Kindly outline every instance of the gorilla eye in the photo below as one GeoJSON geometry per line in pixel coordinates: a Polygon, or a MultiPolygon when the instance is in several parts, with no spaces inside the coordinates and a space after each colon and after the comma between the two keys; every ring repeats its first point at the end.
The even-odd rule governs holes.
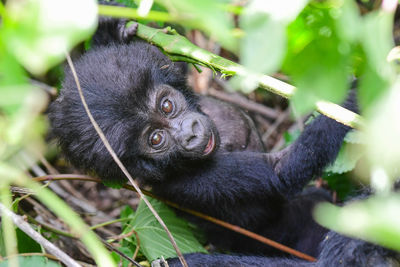
{"type": "Polygon", "coordinates": [[[159,131],[157,131],[153,133],[150,138],[150,143],[152,147],[157,148],[158,148],[163,144],[164,140],[164,136],[163,132],[159,131]]]}
{"type": "Polygon", "coordinates": [[[162,102],[161,107],[162,111],[166,114],[170,114],[173,110],[174,108],[173,103],[168,99],[166,99],[162,102]]]}

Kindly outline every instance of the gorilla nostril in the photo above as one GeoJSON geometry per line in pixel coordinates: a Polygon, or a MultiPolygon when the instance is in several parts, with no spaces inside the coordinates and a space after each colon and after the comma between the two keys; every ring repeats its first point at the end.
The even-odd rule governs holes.
{"type": "Polygon", "coordinates": [[[199,133],[200,129],[200,122],[199,124],[198,120],[194,120],[192,126],[192,130],[194,135],[197,135],[199,133]]]}
{"type": "Polygon", "coordinates": [[[186,142],[189,143],[194,139],[196,138],[196,135],[192,134],[188,135],[186,138],[186,142]]]}

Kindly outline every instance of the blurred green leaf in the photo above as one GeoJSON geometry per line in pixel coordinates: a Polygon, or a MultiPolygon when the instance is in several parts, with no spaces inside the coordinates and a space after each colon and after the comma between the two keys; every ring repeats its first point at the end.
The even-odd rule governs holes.
{"type": "Polygon", "coordinates": [[[400,171],[400,141],[399,143],[400,129],[400,80],[398,80],[390,90],[386,92],[384,96],[372,107],[365,134],[365,140],[368,159],[372,168],[382,167],[393,180],[398,178],[400,171]]]}
{"type": "Polygon", "coordinates": [[[335,14],[342,12],[342,6],[340,1],[329,1],[319,4],[310,4],[292,24],[288,28],[289,37],[288,55],[284,63],[283,68],[292,78],[298,89],[293,96],[292,101],[295,111],[301,114],[312,110],[315,106],[315,102],[321,99],[339,103],[344,99],[348,85],[349,74],[351,73],[351,58],[352,44],[340,38],[336,25],[338,20],[345,19],[335,14]]]}
{"type": "Polygon", "coordinates": [[[345,40],[350,43],[357,43],[362,33],[362,28],[363,22],[361,18],[357,4],[355,1],[343,0],[341,9],[334,8],[330,11],[330,15],[335,19],[336,23],[335,23],[338,35],[341,39],[345,40]]]}
{"type": "MultiPolygon", "coordinates": [[[[62,267],[60,266],[62,265],[57,262],[50,260],[47,258],[43,256],[18,256],[18,258],[19,266],[46,267],[62,267]]],[[[4,261],[0,262],[0,267],[7,267],[9,266],[8,259],[4,261]]]]}
{"type": "Polygon", "coordinates": [[[288,0],[278,1],[253,0],[244,10],[240,18],[240,26],[245,32],[245,36],[242,38],[240,56],[242,64],[247,68],[252,71],[260,73],[272,73],[278,70],[286,51],[286,28],[289,22],[296,18],[300,12],[305,6],[308,0],[296,1],[292,1],[288,0]]]}
{"type": "MultiPolygon", "coordinates": [[[[6,43],[6,39],[4,39],[2,35],[2,31],[0,29],[0,86],[6,86],[19,84],[24,83],[25,79],[25,73],[22,68],[17,62],[14,57],[7,51],[4,45],[6,43]]],[[[0,101],[2,100],[4,99],[0,99],[0,101]]]]}
{"type": "MultiPolygon", "coordinates": [[[[308,0],[294,1],[287,0],[281,1],[252,0],[245,8],[240,17],[240,27],[245,33],[240,42],[240,58],[241,62],[250,72],[257,73],[264,73],[271,74],[278,70],[285,55],[287,46],[287,41],[286,30],[288,23],[295,19],[300,12],[305,6],[308,0]]],[[[232,81],[234,87],[238,87],[245,92],[249,92],[255,89],[258,84],[256,75],[248,75],[244,77],[237,77],[232,81]]]]}
{"type": "MultiPolygon", "coordinates": [[[[137,209],[134,217],[129,227],[125,228],[123,232],[128,232],[133,228],[138,234],[140,241],[140,250],[150,262],[162,256],[166,258],[176,257],[176,253],[165,231],[147,207],[143,201],[141,201],[137,209]]],[[[149,200],[153,206],[165,223],[172,234],[178,246],[182,253],[189,253],[198,252],[207,253],[207,252],[194,236],[187,222],[181,218],[176,216],[173,210],[160,201],[149,198],[149,200]]],[[[131,243],[136,244],[135,238],[133,234],[131,243]]],[[[125,210],[125,214],[129,214],[129,212],[125,210]]]]}
{"type": "Polygon", "coordinates": [[[209,35],[211,39],[218,41],[222,46],[231,51],[237,52],[238,48],[238,44],[237,40],[234,36],[233,30],[234,26],[232,16],[228,13],[224,7],[229,2],[224,0],[204,0],[200,1],[194,0],[184,0],[186,1],[176,0],[164,1],[158,0],[157,2],[166,7],[169,11],[171,15],[179,15],[185,27],[191,27],[200,29],[209,35]]]}
{"type": "Polygon", "coordinates": [[[353,170],[359,160],[364,154],[364,150],[361,144],[364,144],[364,134],[360,131],[352,130],[346,134],[343,144],[335,161],[325,169],[325,173],[326,172],[341,174],[353,170]]]}
{"type": "Polygon", "coordinates": [[[346,135],[344,139],[345,142],[353,144],[364,144],[365,139],[364,138],[364,133],[360,131],[354,130],[350,130],[346,135]]]}
{"type": "Polygon", "coordinates": [[[6,15],[3,20],[2,30],[0,34],[3,36],[3,40],[7,40],[6,45],[8,51],[14,55],[22,65],[34,74],[42,74],[50,67],[63,60],[66,52],[79,42],[87,38],[95,30],[97,15],[97,2],[93,0],[78,1],[80,0],[27,0],[23,1],[13,0],[7,1],[6,11],[6,15]]]}
{"type": "Polygon", "coordinates": [[[0,227],[0,255],[1,257],[5,257],[7,255],[4,241],[4,236],[3,227],[0,227]]]}
{"type": "Polygon", "coordinates": [[[390,195],[375,196],[365,200],[352,202],[343,207],[338,207],[328,203],[324,203],[317,206],[314,213],[316,220],[322,225],[341,233],[360,238],[385,246],[392,249],[400,250],[400,195],[394,193],[390,195]]]}
{"type": "MultiPolygon", "coordinates": [[[[15,85],[10,85],[0,86],[0,109],[6,114],[10,115],[15,113],[22,107],[20,106],[24,104],[23,100],[26,98],[29,91],[33,87],[25,84],[17,84],[15,85]]],[[[9,72],[2,72],[6,74],[9,72]]]]}
{"type": "Polygon", "coordinates": [[[363,31],[361,37],[362,46],[365,54],[366,60],[360,82],[359,98],[360,106],[367,111],[372,105],[376,101],[380,98],[387,89],[393,80],[393,68],[387,61],[387,57],[393,45],[392,32],[393,14],[382,11],[374,11],[364,17],[363,31]]]}
{"type": "Polygon", "coordinates": [[[325,168],[325,171],[328,172],[340,174],[347,172],[348,172],[354,169],[358,161],[361,157],[363,154],[363,150],[359,147],[357,145],[347,144],[343,144],[336,159],[332,164],[325,168]]]}
{"type": "Polygon", "coordinates": [[[6,40],[5,40],[0,29],[0,107],[1,111],[7,114],[11,114],[16,112],[19,108],[28,91],[29,87],[25,86],[25,73],[22,68],[17,62],[14,57],[6,50],[5,45],[6,40]]]}

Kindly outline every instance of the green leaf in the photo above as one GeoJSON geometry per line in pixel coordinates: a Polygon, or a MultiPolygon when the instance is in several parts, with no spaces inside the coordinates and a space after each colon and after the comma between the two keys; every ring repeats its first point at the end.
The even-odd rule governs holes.
{"type": "MultiPolygon", "coordinates": [[[[240,48],[240,56],[241,62],[250,72],[257,73],[266,73],[268,74],[276,72],[279,68],[286,52],[287,44],[286,29],[289,22],[296,18],[299,13],[304,7],[308,1],[306,0],[292,2],[291,0],[278,1],[253,0],[244,10],[240,18],[240,28],[245,31],[245,36],[241,39],[240,48]]],[[[248,75],[239,79],[234,80],[244,92],[249,92],[253,90],[257,87],[257,76],[248,75]]]]}
{"type": "Polygon", "coordinates": [[[115,189],[119,189],[123,187],[124,184],[126,184],[126,180],[122,179],[115,179],[109,178],[111,179],[103,179],[102,182],[105,186],[115,189]]]}
{"type": "Polygon", "coordinates": [[[242,63],[245,67],[252,71],[260,73],[272,73],[278,70],[286,51],[286,28],[289,22],[296,18],[301,10],[303,9],[308,1],[304,0],[295,2],[288,0],[278,1],[253,0],[244,10],[240,18],[240,25],[246,34],[242,39],[240,55],[242,63]]]}
{"type": "Polygon", "coordinates": [[[0,227],[0,256],[3,257],[7,256],[6,248],[5,247],[4,238],[3,227],[0,227]]]}
{"type": "Polygon", "coordinates": [[[231,15],[225,11],[224,6],[227,2],[223,0],[204,0],[200,1],[196,0],[184,0],[186,1],[177,0],[163,1],[159,0],[157,2],[165,6],[169,10],[171,14],[176,14],[178,11],[182,24],[186,27],[192,27],[200,29],[206,32],[211,38],[216,40],[224,47],[231,51],[236,52],[238,49],[238,43],[233,33],[233,20],[231,15]]]}
{"type": "Polygon", "coordinates": [[[294,142],[299,137],[301,133],[302,132],[298,129],[293,132],[289,133],[290,132],[285,132],[283,136],[285,141],[285,146],[287,146],[294,142]]]}
{"type": "Polygon", "coordinates": [[[75,0],[32,0],[20,1],[15,0],[7,2],[7,6],[6,15],[3,21],[4,24],[1,33],[4,37],[8,51],[14,55],[22,65],[34,74],[43,74],[49,67],[53,66],[63,60],[66,52],[79,42],[87,38],[95,29],[97,17],[97,8],[96,1],[92,0],[83,1],[75,0]]]}
{"type": "Polygon", "coordinates": [[[358,42],[362,32],[361,25],[362,27],[362,22],[361,17],[359,13],[359,10],[355,1],[343,0],[343,4],[341,9],[333,8],[330,12],[331,16],[336,19],[336,27],[338,35],[343,39],[349,42],[358,42]]]}
{"type": "Polygon", "coordinates": [[[354,130],[350,130],[346,135],[344,139],[345,142],[353,144],[364,144],[365,142],[364,133],[360,131],[354,130]]]}
{"type": "Polygon", "coordinates": [[[393,78],[394,71],[391,65],[388,63],[386,59],[393,45],[392,32],[393,14],[382,11],[374,11],[365,16],[364,21],[362,38],[361,38],[363,50],[365,54],[366,60],[361,78],[359,96],[360,104],[363,109],[368,110],[376,100],[378,100],[388,88],[393,78]]]}
{"type": "Polygon", "coordinates": [[[5,40],[0,29],[0,107],[1,111],[7,114],[11,114],[16,112],[20,107],[28,91],[29,87],[25,85],[26,77],[24,72],[22,68],[18,63],[14,57],[6,50],[5,45],[5,40]]]}
{"type": "Polygon", "coordinates": [[[330,189],[336,192],[338,199],[341,201],[348,199],[351,195],[357,194],[357,190],[359,190],[356,183],[352,179],[351,173],[335,174],[337,173],[325,173],[322,178],[327,182],[330,189]]]}
{"type": "MultiPolygon", "coordinates": [[[[18,84],[16,85],[10,85],[0,86],[0,107],[2,111],[8,115],[10,115],[16,113],[21,107],[24,103],[24,101],[22,100],[26,99],[26,97],[30,89],[33,87],[25,84],[18,84]]],[[[7,75],[7,72],[2,72],[6,75],[7,75]]]]}
{"type": "Polygon", "coordinates": [[[393,181],[398,178],[400,171],[400,145],[399,141],[400,131],[399,102],[400,104],[400,79],[385,94],[377,103],[370,108],[370,113],[369,118],[365,132],[365,139],[367,155],[370,165],[374,168],[380,167],[384,169],[393,181]]]}
{"type": "Polygon", "coordinates": [[[387,247],[393,249],[400,250],[400,194],[394,194],[372,197],[366,200],[356,201],[341,208],[328,203],[324,203],[317,206],[314,213],[316,220],[322,225],[333,230],[350,236],[364,239],[387,247]]]}
{"type": "Polygon", "coordinates": [[[343,144],[336,159],[332,164],[325,168],[325,172],[340,174],[351,171],[355,168],[357,163],[362,156],[363,155],[363,151],[362,150],[359,146],[350,144],[343,144]]]}
{"type": "Polygon", "coordinates": [[[17,238],[18,244],[18,252],[21,253],[29,253],[38,252],[38,253],[42,252],[41,247],[39,244],[26,234],[24,232],[17,228],[16,231],[17,238]]]}
{"type": "MultiPolygon", "coordinates": [[[[140,241],[140,250],[150,262],[162,256],[166,258],[176,257],[176,253],[165,231],[147,207],[143,201],[141,201],[137,209],[134,217],[128,228],[124,229],[124,232],[128,232],[133,228],[138,234],[140,241]]],[[[191,230],[187,222],[183,219],[176,216],[173,210],[160,201],[154,199],[148,198],[150,202],[161,217],[171,232],[178,246],[182,253],[190,253],[197,252],[208,253],[197,240],[191,230]]],[[[136,245],[135,238],[133,235],[130,241],[136,245]]]]}
{"type": "Polygon", "coordinates": [[[279,21],[275,21],[266,15],[259,11],[255,11],[254,13],[246,12],[242,15],[241,25],[246,34],[242,40],[240,53],[241,63],[251,71],[259,73],[272,73],[277,71],[286,52],[286,25],[279,21]]]}
{"type": "MultiPolygon", "coordinates": [[[[19,267],[20,266],[25,266],[44,267],[61,267],[61,265],[60,264],[45,257],[39,256],[18,256],[19,267]]],[[[9,266],[8,259],[4,261],[0,262],[0,267],[7,267],[9,266]]]]}
{"type": "MultiPolygon", "coordinates": [[[[120,217],[122,218],[126,218],[133,217],[135,212],[134,211],[130,206],[126,205],[123,209],[121,209],[120,217]]],[[[124,227],[123,229],[125,229],[124,227]]]]}
{"type": "Polygon", "coordinates": [[[339,103],[344,99],[348,86],[348,78],[351,71],[352,57],[351,59],[352,44],[340,38],[336,25],[337,21],[342,17],[332,16],[336,12],[341,12],[341,7],[340,3],[336,6],[330,2],[321,4],[309,5],[293,23],[288,28],[289,37],[288,55],[284,62],[283,69],[292,77],[294,82],[298,89],[293,96],[292,101],[295,111],[301,114],[311,111],[314,107],[316,101],[321,100],[325,100],[339,103]]]}
{"type": "Polygon", "coordinates": [[[24,83],[25,79],[25,73],[22,68],[17,62],[15,58],[7,51],[4,45],[6,42],[2,35],[2,33],[0,30],[0,86],[6,86],[19,84],[24,83]]]}

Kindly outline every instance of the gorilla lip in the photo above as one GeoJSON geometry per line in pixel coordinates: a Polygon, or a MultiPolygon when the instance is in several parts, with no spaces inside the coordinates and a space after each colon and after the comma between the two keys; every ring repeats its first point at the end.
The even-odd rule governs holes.
{"type": "Polygon", "coordinates": [[[214,150],[215,146],[215,140],[214,135],[215,134],[211,133],[210,137],[206,146],[203,152],[205,156],[209,154],[214,150]]]}

